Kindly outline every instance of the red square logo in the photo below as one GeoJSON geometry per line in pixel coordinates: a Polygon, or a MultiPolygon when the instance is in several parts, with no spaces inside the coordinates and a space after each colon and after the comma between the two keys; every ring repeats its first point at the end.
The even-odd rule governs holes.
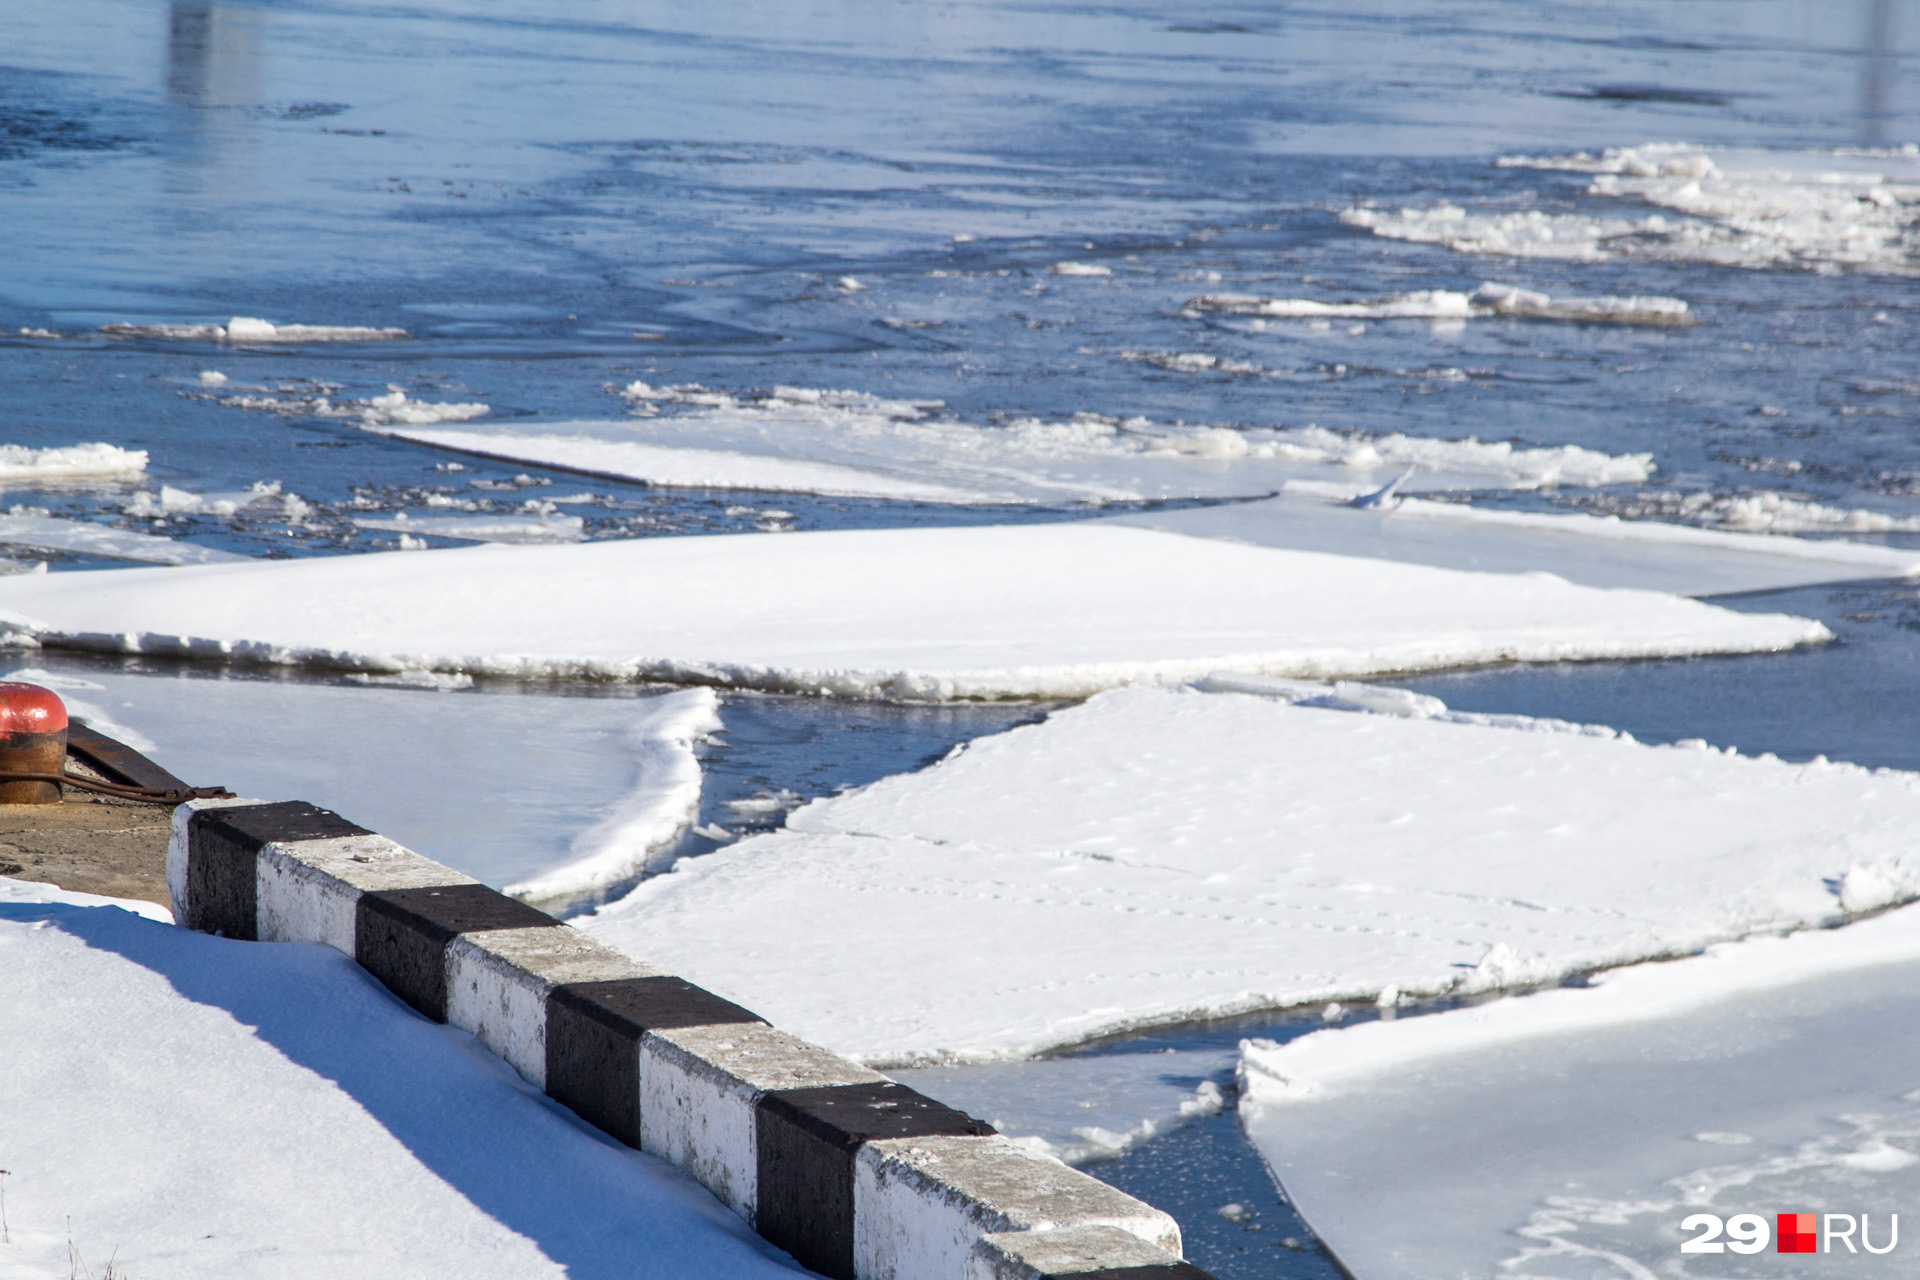
{"type": "Polygon", "coordinates": [[[1817,1215],[1809,1213],[1794,1214],[1778,1214],[1776,1234],[1778,1253],[1812,1253],[1817,1251],[1817,1230],[1816,1223],[1817,1215]]]}

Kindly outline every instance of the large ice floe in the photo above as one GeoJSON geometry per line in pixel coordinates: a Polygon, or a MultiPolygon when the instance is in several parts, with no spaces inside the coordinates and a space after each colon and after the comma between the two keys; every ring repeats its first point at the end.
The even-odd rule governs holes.
{"type": "Polygon", "coordinates": [[[935,766],[798,808],[783,829],[680,864],[583,922],[590,930],[739,1000],[795,1032],[873,1062],[1014,1057],[1142,1025],[1255,1009],[1479,992],[1553,982],[1572,973],[1688,951],[1746,934],[1828,923],[1920,892],[1920,861],[1910,834],[1920,817],[1920,775],[1717,752],[1698,742],[1655,748],[1598,726],[1449,712],[1437,699],[1365,684],[1319,686],[1218,675],[1205,688],[1115,690],[1035,724],[972,742],[935,766]],[[860,946],[817,921],[858,919],[860,946]]]}
{"type": "Polygon", "coordinates": [[[157,909],[0,878],[0,1070],[12,1099],[5,1122],[6,1230],[0,1238],[0,1275],[39,1277],[106,1274],[208,1280],[274,1275],[288,1277],[554,1277],[620,1273],[644,1257],[649,1276],[791,1278],[792,1266],[708,1194],[662,1164],[589,1133],[464,1034],[420,1020],[346,957],[320,946],[262,946],[196,933],[133,914],[157,909]]]}
{"type": "Polygon", "coordinates": [[[1819,623],[1784,615],[1740,613],[1656,592],[1583,588],[1547,574],[1485,574],[1265,547],[1095,522],[650,539],[561,546],[497,546],[138,571],[17,576],[0,582],[0,616],[21,639],[57,647],[360,670],[662,680],[865,697],[923,698],[1077,697],[1119,685],[1184,681],[1221,667],[1286,676],[1339,677],[1497,661],[1542,661],[1772,651],[1831,638],[1819,623]]]}
{"type": "Polygon", "coordinates": [[[1621,257],[1703,262],[1746,267],[1790,266],[1909,273],[1920,267],[1914,231],[1920,204],[1920,147],[1799,152],[1717,148],[1667,143],[1557,156],[1514,156],[1496,162],[1503,167],[1590,174],[1586,195],[1651,208],[1651,213],[1480,211],[1445,202],[1425,207],[1348,209],[1340,220],[1383,237],[1443,245],[1458,251],[1597,261],[1621,257]]]}
{"type": "MultiPolygon", "coordinates": [[[[1838,929],[1720,944],[1693,958],[1617,969],[1570,987],[1440,1013],[1319,1031],[1281,1045],[1254,1040],[1243,1045],[1241,1119],[1298,1208],[1354,1274],[1380,1280],[1578,1276],[1590,1280],[1724,1274],[1736,1255],[1681,1254],[1682,1222],[1695,1212],[1719,1216],[1815,1208],[1855,1219],[1832,1225],[1861,1239],[1858,1217],[1868,1215],[1867,1239],[1884,1252],[1893,1214],[1912,1206],[1920,1178],[1920,909],[1908,907],[1838,929]]],[[[1858,1247],[1849,1260],[1872,1267],[1858,1247]]]]}
{"type": "MultiPolygon", "coordinates": [[[[1107,517],[1113,523],[1304,550],[1490,572],[1549,572],[1588,586],[1644,588],[1694,596],[1776,589],[1829,582],[1920,576],[1920,551],[1830,538],[1813,539],[1600,515],[1513,511],[1384,494],[1357,496],[1351,487],[1295,483],[1277,497],[1251,502],[1131,513],[1107,517]]],[[[1776,512],[1798,509],[1785,502],[1765,505],[1776,512]]]]}
{"type": "Polygon", "coordinates": [[[1416,319],[1445,320],[1504,316],[1573,322],[1683,326],[1694,321],[1685,300],[1660,296],[1555,296],[1521,287],[1488,282],[1471,293],[1445,290],[1423,290],[1379,299],[1337,302],[1298,298],[1266,298],[1241,294],[1205,294],[1185,304],[1189,311],[1288,319],[1416,319]]]}
{"type": "Polygon", "coordinates": [[[46,509],[16,506],[0,515],[0,545],[18,546],[36,550],[87,555],[161,565],[209,564],[244,561],[249,557],[179,540],[119,529],[99,523],[52,516],[46,509]]]}
{"type": "Polygon", "coordinates": [[[737,394],[693,385],[658,387],[636,381],[621,392],[644,420],[424,427],[395,416],[361,423],[388,435],[459,452],[667,486],[754,489],[948,503],[1094,502],[1263,495],[1297,479],[1378,484],[1415,467],[1411,489],[1511,488],[1644,482],[1655,470],[1649,454],[1611,455],[1574,446],[1530,447],[1509,443],[1341,433],[1319,427],[1243,428],[1180,425],[1086,413],[1062,420],[1018,419],[999,425],[980,425],[941,415],[938,403],[890,400],[858,392],[779,387],[763,394],[737,394]]]}
{"type": "Polygon", "coordinates": [[[279,324],[258,318],[234,316],[224,325],[209,323],[160,323],[146,324],[123,322],[102,324],[99,331],[111,337],[213,341],[240,344],[318,342],[360,342],[404,339],[409,336],[406,329],[359,326],[314,325],[301,323],[279,324]]]}

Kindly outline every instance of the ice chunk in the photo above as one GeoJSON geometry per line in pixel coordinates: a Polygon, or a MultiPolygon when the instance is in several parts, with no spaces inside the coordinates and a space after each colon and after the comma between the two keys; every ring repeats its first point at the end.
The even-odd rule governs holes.
{"type": "Polygon", "coordinates": [[[145,473],[149,455],[143,450],[128,450],[105,442],[36,449],[20,445],[0,444],[0,482],[14,483],[44,480],[133,478],[145,473]]]}
{"type": "Polygon", "coordinates": [[[562,903],[604,891],[641,874],[650,856],[664,849],[691,824],[697,813],[703,775],[693,747],[702,736],[721,730],[717,695],[710,689],[687,689],[643,702],[630,739],[639,767],[638,783],[593,826],[573,839],[570,861],[508,886],[506,892],[531,902],[562,903]]]}
{"type": "Polygon", "coordinates": [[[453,421],[466,421],[486,415],[491,409],[484,403],[421,402],[409,399],[402,389],[391,386],[387,394],[372,397],[361,403],[358,414],[363,424],[369,427],[378,427],[393,424],[408,426],[424,426],[453,421]]]}
{"type": "Polygon", "coordinates": [[[584,539],[584,518],[576,516],[539,515],[513,516],[436,516],[414,517],[403,512],[392,518],[356,516],[353,522],[360,528],[388,531],[417,536],[433,536],[484,542],[515,544],[576,542],[584,539]]]}
{"type": "Polygon", "coordinates": [[[119,322],[100,325],[100,331],[111,336],[187,340],[229,341],[239,343],[350,342],[394,340],[409,337],[406,329],[302,324],[276,324],[259,318],[235,316],[224,326],[216,324],[140,324],[119,322]]]}
{"type": "Polygon", "coordinates": [[[1072,261],[1060,261],[1052,264],[1049,268],[1050,273],[1058,275],[1087,277],[1108,276],[1112,274],[1110,267],[1100,264],[1072,261]]]}
{"type": "Polygon", "coordinates": [[[1647,205],[1661,211],[1640,216],[1606,217],[1532,209],[1514,212],[1472,212],[1452,203],[1394,210],[1365,207],[1346,210],[1340,220],[1384,237],[1444,245],[1463,252],[1588,260],[1636,257],[1760,268],[1791,265],[1905,273],[1915,266],[1912,232],[1920,199],[1920,154],[1902,150],[1775,151],[1692,147],[1675,143],[1609,149],[1600,155],[1514,156],[1497,161],[1501,166],[1589,174],[1588,195],[1647,205]]]}
{"type": "Polygon", "coordinates": [[[585,921],[588,929],[760,1010],[780,1025],[871,1061],[1018,1056],[1135,1026],[1270,1007],[1373,1004],[1391,987],[1396,999],[1525,987],[1636,959],[1686,954],[1716,941],[1843,920],[1850,912],[1843,880],[1855,866],[1879,867],[1910,896],[1920,864],[1909,835],[1920,814],[1920,775],[1654,746],[1558,723],[1359,713],[1253,696],[1136,689],[1106,693],[1037,724],[979,740],[930,768],[799,808],[783,829],[683,863],[585,921]],[[858,915],[865,946],[845,953],[805,922],[858,915]]]}
{"type": "Polygon", "coordinates": [[[198,656],[216,662],[299,664],[376,671],[423,668],[497,675],[654,679],[889,698],[1074,697],[1125,684],[1184,682],[1221,669],[1291,677],[1338,678],[1495,660],[1545,661],[1774,650],[1830,638],[1819,623],[1775,614],[1739,613],[1652,592],[1590,590],[1547,575],[1483,574],[1268,548],[1092,522],[607,541],[569,546],[485,546],[414,555],[368,555],[211,566],[161,576],[116,571],[0,581],[0,613],[50,645],[198,656]]]}

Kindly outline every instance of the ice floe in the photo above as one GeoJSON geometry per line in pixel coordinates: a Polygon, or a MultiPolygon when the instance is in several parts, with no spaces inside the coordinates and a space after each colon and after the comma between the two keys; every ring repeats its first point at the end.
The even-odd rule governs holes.
{"type": "Polygon", "coordinates": [[[1185,306],[1192,311],[1273,318],[1454,319],[1500,316],[1593,323],[1676,325],[1694,321],[1685,300],[1659,296],[1556,296],[1515,286],[1488,282],[1471,293],[1443,290],[1423,290],[1376,300],[1332,303],[1300,298],[1266,298],[1241,294],[1208,294],[1190,300],[1185,306]]]}
{"type": "Polygon", "coordinates": [[[420,1019],[388,996],[351,959],[320,946],[262,946],[180,929],[118,909],[121,903],[0,878],[1,1070],[18,1104],[7,1113],[6,1231],[0,1241],[0,1272],[13,1276],[124,1274],[233,1280],[260,1275],[263,1256],[281,1276],[540,1277],[619,1272],[641,1256],[651,1276],[791,1278],[795,1272],[734,1215],[681,1176],[592,1135],[465,1037],[420,1019]]]}
{"type": "Polygon", "coordinates": [[[76,445],[35,449],[20,445],[0,444],[0,484],[18,487],[24,482],[82,479],[132,479],[145,473],[149,454],[143,450],[130,450],[105,443],[88,443],[76,445]]]}
{"type": "Polygon", "coordinates": [[[1357,486],[1322,486],[1298,483],[1274,498],[1245,503],[1108,516],[1114,523],[1298,549],[1492,572],[1550,572],[1587,586],[1640,588],[1693,596],[1775,589],[1819,583],[1920,575],[1920,551],[1828,538],[1805,538],[1667,523],[1682,515],[1633,500],[1633,517],[1502,510],[1381,493],[1363,494],[1357,486]]]}
{"type": "Polygon", "coordinates": [[[1243,1045],[1241,1118],[1296,1205],[1355,1274],[1402,1280],[1435,1276],[1565,1275],[1629,1278],[1695,1272],[1672,1266],[1681,1218],[1698,1211],[1725,1215],[1807,1204],[1851,1214],[1872,1213],[1875,1243],[1885,1247],[1889,1219],[1920,1191],[1920,1126],[1916,978],[1920,976],[1920,911],[1908,907],[1840,928],[1716,945],[1697,957],[1598,973],[1587,984],[1438,1013],[1315,1032],[1280,1046],[1254,1040],[1243,1045]],[[1464,1183],[1443,1173],[1465,1167],[1478,1172],[1464,1183]]]}
{"type": "Polygon", "coordinates": [[[403,339],[409,336],[406,329],[357,326],[340,326],[301,324],[276,324],[259,318],[235,316],[225,324],[156,324],[110,323],[99,326],[100,332],[115,337],[154,338],[177,340],[206,340],[239,343],[357,342],[403,339]]]}
{"type": "Polygon", "coordinates": [[[638,779],[633,789],[572,841],[569,861],[506,887],[506,892],[528,901],[551,904],[603,892],[646,871],[650,856],[665,848],[695,821],[703,775],[695,751],[695,742],[721,729],[717,696],[712,689],[687,689],[650,700],[629,735],[638,764],[638,779]]]}
{"type": "Polygon", "coordinates": [[[244,795],[306,800],[332,809],[496,887],[534,879],[580,858],[575,842],[617,800],[653,787],[655,764],[684,771],[693,759],[636,737],[656,717],[661,695],[563,696],[521,687],[498,693],[474,692],[476,681],[460,673],[413,672],[348,676],[346,685],[305,680],[217,678],[171,670],[140,673],[54,662],[12,669],[6,676],[55,688],[76,717],[153,756],[177,775],[197,784],[222,784],[244,795]]]}
{"type": "Polygon", "coordinates": [[[889,400],[856,392],[784,387],[752,396],[695,386],[661,387],[634,382],[621,392],[646,421],[520,423],[462,429],[378,426],[383,434],[466,453],[663,485],[790,491],[948,503],[1100,502],[1195,497],[1245,497],[1273,493],[1293,478],[1382,482],[1412,465],[1420,469],[1409,487],[1427,489],[1593,485],[1645,481],[1654,471],[1650,454],[1611,455],[1574,446],[1534,448],[1505,442],[1335,432],[1319,426],[1233,429],[1083,413],[1067,419],[1018,418],[996,426],[975,424],[940,415],[938,403],[889,400]]]}
{"type": "Polygon", "coordinates": [[[1763,932],[1823,924],[1920,893],[1920,862],[1909,833],[1920,816],[1920,775],[1717,752],[1698,742],[1655,748],[1601,727],[1522,717],[1460,714],[1408,691],[1216,677],[1208,687],[1255,692],[1112,691],[1036,724],[972,742],[935,766],[798,808],[783,829],[680,864],[583,922],[588,929],[743,1002],[798,1033],[870,1060],[1015,1057],[1140,1025],[1249,1010],[1517,988],[1763,932]],[[813,920],[858,918],[863,946],[850,950],[813,920]]]}
{"type": "Polygon", "coordinates": [[[297,524],[311,513],[311,506],[296,494],[286,493],[278,481],[260,481],[243,491],[199,493],[163,484],[157,492],[142,490],[121,507],[123,514],[139,518],[161,518],[179,515],[234,516],[242,513],[273,514],[297,524]]]}
{"type": "Polygon", "coordinates": [[[1549,661],[1777,650],[1830,638],[1820,623],[1782,615],[1738,613],[1656,592],[1591,590],[1546,574],[1485,574],[1281,549],[1092,522],[1084,523],[666,538],[550,546],[481,546],[414,555],[380,554],[195,567],[164,574],[112,571],[0,581],[0,615],[21,635],[51,646],[383,672],[417,669],[505,675],[667,680],[851,696],[930,699],[1081,696],[1118,685],[1185,681],[1222,667],[1282,676],[1341,677],[1492,661],[1549,661]]]}
{"type": "Polygon", "coordinates": [[[1643,491],[1632,495],[1610,495],[1583,500],[1583,505],[1638,521],[1650,519],[1680,521],[1719,529],[1786,534],[1811,533],[1920,533],[1920,516],[1900,516],[1868,509],[1835,507],[1777,491],[1765,491],[1731,494],[1700,492],[1643,491]]]}
{"type": "Polygon", "coordinates": [[[1636,216],[1606,216],[1582,212],[1478,211],[1445,202],[1426,207],[1346,209],[1341,221],[1388,238],[1438,244],[1464,252],[1597,261],[1620,257],[1705,262],[1746,267],[1794,266],[1908,273],[1920,268],[1913,233],[1920,196],[1920,147],[1799,152],[1716,148],[1667,143],[1559,156],[1514,156],[1496,162],[1503,167],[1591,174],[1587,196],[1651,206],[1658,211],[1636,216]]]}
{"type": "Polygon", "coordinates": [[[357,527],[420,536],[431,536],[482,542],[521,544],[578,542],[585,538],[583,517],[539,514],[479,516],[414,516],[401,511],[392,517],[355,516],[354,523],[357,527]]]}
{"type": "Polygon", "coordinates": [[[162,565],[199,565],[247,561],[246,556],[179,540],[124,530],[97,523],[53,517],[46,509],[16,506],[0,515],[0,544],[162,565]]]}

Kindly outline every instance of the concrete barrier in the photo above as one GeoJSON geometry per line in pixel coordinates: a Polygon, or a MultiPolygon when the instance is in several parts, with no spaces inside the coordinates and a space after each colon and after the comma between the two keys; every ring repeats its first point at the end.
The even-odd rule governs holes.
{"type": "Polygon", "coordinates": [[[1206,1273],[1180,1259],[1180,1230],[1169,1216],[1051,1158],[1039,1156],[997,1135],[991,1127],[862,1066],[772,1027],[746,1009],[632,957],[333,813],[302,802],[193,801],[175,810],[166,871],[176,920],[188,927],[249,940],[322,942],[353,958],[423,1016],[467,1030],[547,1094],[617,1140],[677,1164],[801,1264],[835,1280],[1206,1280],[1206,1273]]]}

